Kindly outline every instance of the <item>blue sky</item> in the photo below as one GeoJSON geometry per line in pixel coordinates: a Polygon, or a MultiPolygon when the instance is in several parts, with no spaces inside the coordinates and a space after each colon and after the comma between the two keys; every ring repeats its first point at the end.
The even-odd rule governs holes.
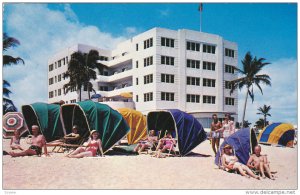
{"type": "MultiPolygon", "coordinates": [[[[102,4],[91,3],[87,4],[80,3],[70,4],[26,4],[4,4],[3,31],[16,38],[21,42],[20,46],[8,52],[12,55],[21,57],[25,60],[26,64],[3,69],[3,77],[11,83],[13,93],[10,98],[19,106],[39,101],[47,101],[47,59],[56,52],[64,48],[77,43],[83,43],[105,48],[114,48],[116,44],[140,33],[155,27],[169,28],[174,30],[181,29],[199,30],[199,20],[198,3],[190,3],[186,4],[180,3],[136,3],[114,4],[110,3],[102,4]],[[36,79],[42,81],[37,83],[36,79]]],[[[257,90],[254,103],[248,103],[246,118],[253,123],[260,117],[256,114],[257,108],[266,104],[272,106],[270,121],[276,122],[281,121],[297,124],[297,3],[204,3],[202,17],[202,31],[219,35],[238,44],[239,65],[246,52],[250,51],[254,56],[263,57],[272,64],[263,71],[272,77],[272,87],[263,87],[264,95],[261,95],[257,90]]],[[[239,113],[241,116],[244,99],[244,95],[242,91],[239,96],[239,113]]]]}

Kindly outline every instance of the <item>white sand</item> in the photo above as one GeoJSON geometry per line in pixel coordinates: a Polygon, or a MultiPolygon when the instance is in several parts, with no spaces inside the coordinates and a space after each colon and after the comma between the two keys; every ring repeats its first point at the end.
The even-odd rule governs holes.
{"type": "MultiPolygon", "coordinates": [[[[271,164],[271,169],[278,171],[276,180],[264,179],[260,181],[253,179],[248,179],[237,174],[229,173],[218,169],[214,164],[214,156],[204,157],[213,154],[209,141],[206,141],[193,150],[196,155],[185,157],[172,157],[161,159],[153,158],[148,155],[130,156],[106,156],[103,158],[94,158],[74,159],[66,158],[62,153],[51,153],[51,157],[23,157],[13,158],[8,155],[3,156],[3,190],[31,189],[245,189],[281,189],[292,190],[297,189],[297,148],[286,148],[267,146],[262,146],[262,153],[267,154],[271,164]]],[[[9,140],[3,138],[3,149],[9,152],[9,140]]],[[[21,144],[26,148],[29,146],[22,139],[21,144]]]]}

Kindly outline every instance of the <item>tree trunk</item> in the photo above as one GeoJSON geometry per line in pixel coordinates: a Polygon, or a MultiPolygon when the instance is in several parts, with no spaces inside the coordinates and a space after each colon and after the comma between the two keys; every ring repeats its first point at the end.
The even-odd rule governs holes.
{"type": "Polygon", "coordinates": [[[79,88],[79,101],[81,101],[81,85],[79,88]]]}
{"type": "Polygon", "coordinates": [[[88,97],[90,101],[91,97],[90,99],[90,93],[89,86],[87,90],[88,90],[88,97]]]}
{"type": "Polygon", "coordinates": [[[264,115],[264,127],[266,127],[266,115],[264,115]]]}
{"type": "Polygon", "coordinates": [[[246,97],[244,105],[243,117],[242,118],[242,124],[241,126],[243,129],[244,125],[245,115],[247,103],[248,95],[249,87],[247,87],[246,93],[246,97]]]}

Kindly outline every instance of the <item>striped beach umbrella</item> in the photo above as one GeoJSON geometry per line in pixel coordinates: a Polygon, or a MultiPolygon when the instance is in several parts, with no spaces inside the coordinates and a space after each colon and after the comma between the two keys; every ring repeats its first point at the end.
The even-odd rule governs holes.
{"type": "Polygon", "coordinates": [[[263,129],[260,133],[257,138],[258,141],[259,139],[259,143],[274,144],[275,144],[288,147],[293,147],[293,145],[295,134],[295,130],[292,124],[284,123],[274,123],[270,125],[269,125],[263,129]]]}
{"type": "Polygon", "coordinates": [[[26,125],[24,121],[24,119],[22,113],[18,112],[7,112],[3,117],[3,136],[6,138],[13,136],[14,131],[19,129],[22,136],[23,132],[28,130],[26,125]]]}

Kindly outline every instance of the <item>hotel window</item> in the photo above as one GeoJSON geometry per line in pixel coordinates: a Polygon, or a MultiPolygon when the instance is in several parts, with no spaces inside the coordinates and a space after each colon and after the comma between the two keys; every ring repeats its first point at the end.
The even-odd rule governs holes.
{"type": "Polygon", "coordinates": [[[63,58],[63,65],[65,65],[65,58],[63,58]]]}
{"type": "Polygon", "coordinates": [[[173,65],[174,67],[174,60],[175,58],[174,57],[166,56],[161,56],[161,64],[168,65],[173,65]]]}
{"type": "Polygon", "coordinates": [[[153,46],[153,38],[151,38],[144,41],[144,49],[146,49],[153,46]]]}
{"type": "Polygon", "coordinates": [[[138,78],[136,78],[136,85],[138,85],[139,81],[138,83],[138,78]]]}
{"type": "Polygon", "coordinates": [[[200,51],[200,43],[193,42],[187,41],[186,43],[188,44],[186,46],[188,47],[185,49],[189,50],[194,51],[200,51]]]}
{"type": "Polygon", "coordinates": [[[74,87],[69,90],[72,92],[76,91],[76,87],[74,87]]]}
{"type": "Polygon", "coordinates": [[[211,96],[203,95],[203,103],[208,104],[215,104],[215,96],[211,96]]]}
{"type": "Polygon", "coordinates": [[[136,68],[138,68],[139,64],[137,60],[136,63],[136,68]]]}
{"type": "Polygon", "coordinates": [[[200,61],[198,60],[187,59],[187,67],[190,68],[200,69],[200,61]]]}
{"type": "Polygon", "coordinates": [[[68,65],[68,55],[66,58],[66,62],[68,65]]]}
{"type": "Polygon", "coordinates": [[[58,67],[61,67],[61,60],[59,60],[58,63],[58,67]]]}
{"type": "Polygon", "coordinates": [[[57,62],[55,62],[55,69],[57,69],[57,62]]]}
{"type": "Polygon", "coordinates": [[[153,92],[148,92],[150,93],[145,93],[144,96],[144,102],[153,101],[153,92]]]}
{"type": "Polygon", "coordinates": [[[200,77],[187,77],[187,85],[191,85],[200,86],[200,77]]]}
{"type": "Polygon", "coordinates": [[[161,74],[161,82],[168,83],[174,83],[174,75],[168,74],[161,74]]]}
{"type": "Polygon", "coordinates": [[[58,82],[62,81],[61,80],[61,75],[62,74],[58,75],[58,82]]]}
{"type": "Polygon", "coordinates": [[[226,48],[225,49],[225,56],[231,57],[234,58],[234,50],[226,48]]]}
{"type": "Polygon", "coordinates": [[[49,72],[53,70],[53,64],[52,64],[50,65],[49,66],[49,72]]]}
{"type": "Polygon", "coordinates": [[[153,82],[153,74],[148,75],[144,76],[144,84],[154,83],[153,82]]]}
{"type": "Polygon", "coordinates": [[[225,64],[225,73],[229,73],[234,74],[234,66],[228,65],[225,64]]]}
{"type": "Polygon", "coordinates": [[[233,84],[230,83],[230,81],[225,81],[225,89],[232,89],[233,88],[233,84]]]}
{"type": "Polygon", "coordinates": [[[174,48],[174,39],[167,38],[163,37],[161,37],[161,46],[171,47],[174,48]]]}
{"type": "Polygon", "coordinates": [[[200,95],[191,94],[187,94],[187,102],[196,103],[200,103],[200,95]]]}
{"type": "Polygon", "coordinates": [[[148,66],[153,65],[153,56],[145,58],[144,59],[144,67],[148,66]]]}
{"type": "Polygon", "coordinates": [[[53,83],[53,78],[50,78],[49,81],[49,85],[52,85],[53,83]]]}
{"type": "Polygon", "coordinates": [[[138,44],[136,44],[136,51],[138,51],[138,44]]]}
{"type": "Polygon", "coordinates": [[[215,87],[215,79],[211,79],[203,78],[203,86],[208,87],[215,87]]]}
{"type": "Polygon", "coordinates": [[[215,71],[215,63],[213,62],[203,61],[203,70],[210,70],[215,71]]]}
{"type": "Polygon", "coordinates": [[[225,98],[225,105],[230,105],[234,106],[234,98],[226,97],[225,98]]]}
{"type": "Polygon", "coordinates": [[[138,95],[136,95],[136,102],[138,102],[139,98],[138,100],[138,95]]]}
{"type": "Polygon", "coordinates": [[[98,86],[99,91],[108,91],[108,86],[98,86]]]}
{"type": "Polygon", "coordinates": [[[161,100],[164,101],[174,101],[174,93],[165,92],[161,92],[161,100]]]}
{"type": "Polygon", "coordinates": [[[76,103],[76,99],[72,99],[74,100],[70,100],[70,103],[76,103]]]}
{"type": "Polygon", "coordinates": [[[55,90],[55,98],[57,95],[57,90],[55,90]]]}
{"type": "Polygon", "coordinates": [[[53,98],[54,96],[53,95],[53,91],[52,91],[50,92],[49,93],[49,98],[53,98]]]}
{"type": "Polygon", "coordinates": [[[215,52],[216,46],[213,45],[203,44],[203,53],[210,53],[215,54],[215,52]]]}
{"type": "Polygon", "coordinates": [[[58,89],[58,96],[61,96],[61,89],[58,89]]]}
{"type": "Polygon", "coordinates": [[[55,83],[57,83],[57,76],[55,76],[55,83]]]}

